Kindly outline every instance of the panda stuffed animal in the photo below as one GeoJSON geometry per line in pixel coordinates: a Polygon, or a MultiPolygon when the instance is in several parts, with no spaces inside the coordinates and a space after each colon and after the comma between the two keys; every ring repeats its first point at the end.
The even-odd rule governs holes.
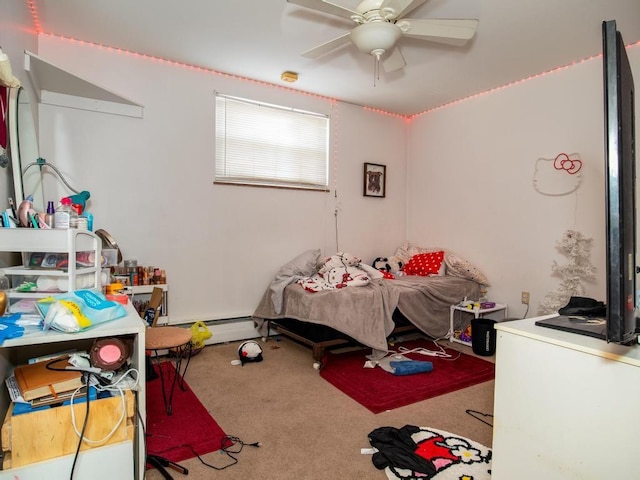
{"type": "Polygon", "coordinates": [[[396,256],[392,256],[390,257],[377,257],[374,261],[372,265],[375,268],[382,271],[396,275],[402,272],[404,264],[400,258],[396,256]]]}

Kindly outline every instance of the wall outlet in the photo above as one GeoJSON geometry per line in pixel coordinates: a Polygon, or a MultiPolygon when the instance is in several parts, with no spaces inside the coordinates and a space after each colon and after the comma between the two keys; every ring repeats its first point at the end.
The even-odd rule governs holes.
{"type": "Polygon", "coordinates": [[[530,297],[530,293],[527,291],[522,291],[521,294],[521,303],[527,305],[529,305],[530,297]]]}

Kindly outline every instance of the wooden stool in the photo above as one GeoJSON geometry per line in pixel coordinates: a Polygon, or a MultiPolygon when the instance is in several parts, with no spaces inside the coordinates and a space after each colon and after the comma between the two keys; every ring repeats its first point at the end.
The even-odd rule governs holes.
{"type": "Polygon", "coordinates": [[[190,330],[184,328],[169,326],[154,326],[146,329],[145,344],[145,350],[153,352],[151,359],[155,358],[161,383],[163,398],[168,416],[172,414],[172,399],[175,386],[177,383],[183,391],[185,390],[184,379],[190,361],[191,353],[191,344],[192,334],[190,330]],[[159,351],[168,350],[170,356],[175,356],[175,374],[168,388],[168,393],[165,387],[164,370],[159,359],[159,351]],[[186,364],[181,372],[183,358],[186,358],[186,364]]]}

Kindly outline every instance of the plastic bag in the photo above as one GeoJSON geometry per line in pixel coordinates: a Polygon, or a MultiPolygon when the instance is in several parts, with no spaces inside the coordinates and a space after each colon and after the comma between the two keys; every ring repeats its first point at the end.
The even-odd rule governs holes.
{"type": "Polygon", "coordinates": [[[43,298],[35,304],[44,318],[43,327],[44,332],[52,329],[68,333],[73,333],[82,331],[99,324],[126,316],[126,310],[122,304],[108,300],[102,293],[91,290],[79,290],[43,298]]]}
{"type": "Polygon", "coordinates": [[[204,341],[210,338],[212,334],[204,322],[200,321],[196,321],[190,328],[192,333],[192,350],[202,349],[205,345],[204,341]]]}

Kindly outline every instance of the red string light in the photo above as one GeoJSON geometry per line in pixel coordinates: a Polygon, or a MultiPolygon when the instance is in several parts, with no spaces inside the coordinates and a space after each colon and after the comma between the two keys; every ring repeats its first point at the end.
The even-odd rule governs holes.
{"type": "MultiPolygon", "coordinates": [[[[341,101],[338,99],[308,92],[264,81],[257,80],[242,76],[218,71],[208,68],[193,65],[109,46],[44,32],[41,25],[35,0],[25,0],[31,14],[36,34],[45,35],[83,45],[90,46],[121,54],[130,55],[146,60],[155,61],[165,64],[232,79],[249,82],[261,86],[274,88],[285,91],[328,101],[333,103],[341,101]]],[[[551,74],[602,56],[600,53],[537,74],[455,100],[423,111],[415,114],[400,114],[373,107],[363,106],[364,110],[405,120],[408,124],[417,117],[461,103],[482,96],[494,93],[504,89],[510,87],[551,74]]],[[[639,46],[640,41],[626,45],[627,49],[639,46]]]]}

